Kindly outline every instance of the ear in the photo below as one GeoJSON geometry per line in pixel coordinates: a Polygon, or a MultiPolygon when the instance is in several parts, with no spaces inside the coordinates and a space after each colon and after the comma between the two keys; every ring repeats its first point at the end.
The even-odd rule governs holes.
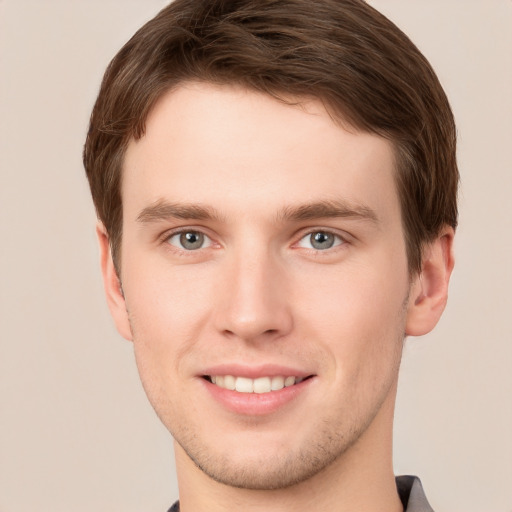
{"type": "Polygon", "coordinates": [[[100,251],[100,260],[104,286],[108,306],[118,331],[124,338],[130,341],[132,340],[132,334],[128,314],[120,280],[115,269],[112,257],[108,234],[103,224],[99,220],[96,229],[100,251]]]}
{"type": "Polygon", "coordinates": [[[454,231],[450,226],[445,226],[438,237],[431,243],[426,246],[423,252],[423,258],[421,272],[415,276],[411,283],[406,325],[406,335],[417,336],[423,335],[431,331],[438,322],[445,308],[447,302],[449,281],[454,264],[453,247],[454,231]]]}

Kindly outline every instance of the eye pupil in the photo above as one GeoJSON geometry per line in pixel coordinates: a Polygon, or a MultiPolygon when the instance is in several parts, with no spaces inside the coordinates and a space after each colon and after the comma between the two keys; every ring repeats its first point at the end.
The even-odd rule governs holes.
{"type": "Polygon", "coordinates": [[[185,232],[180,235],[180,243],[182,247],[188,250],[192,250],[201,248],[204,242],[204,234],[197,232],[191,231],[189,232],[185,232]]]}
{"type": "Polygon", "coordinates": [[[331,248],[334,244],[335,240],[333,233],[321,232],[318,232],[311,234],[310,239],[311,245],[316,249],[327,249],[331,248]]]}

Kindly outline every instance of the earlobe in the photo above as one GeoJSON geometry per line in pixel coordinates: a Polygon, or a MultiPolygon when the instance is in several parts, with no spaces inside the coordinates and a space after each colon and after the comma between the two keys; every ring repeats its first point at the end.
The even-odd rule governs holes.
{"type": "Polygon", "coordinates": [[[121,283],[116,271],[112,257],[108,234],[103,224],[99,220],[96,227],[100,253],[100,260],[104,286],[108,306],[118,331],[125,339],[132,341],[132,335],[124,295],[122,290],[121,283]]]}
{"type": "Polygon", "coordinates": [[[410,291],[406,327],[406,335],[417,336],[423,335],[431,331],[440,319],[447,302],[449,281],[454,264],[453,249],[454,229],[446,225],[435,240],[426,247],[423,256],[421,272],[415,276],[411,284],[410,291]]]}

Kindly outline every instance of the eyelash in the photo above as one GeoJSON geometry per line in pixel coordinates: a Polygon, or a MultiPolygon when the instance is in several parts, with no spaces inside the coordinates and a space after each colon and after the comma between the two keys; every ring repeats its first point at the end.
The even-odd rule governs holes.
{"type": "MultiPolygon", "coordinates": [[[[202,249],[206,249],[212,247],[215,243],[212,238],[201,229],[193,228],[180,228],[170,232],[167,232],[160,237],[161,242],[167,246],[171,250],[181,255],[190,255],[202,249]],[[203,236],[209,242],[207,246],[202,246],[196,249],[187,249],[170,243],[170,240],[174,237],[183,235],[188,233],[194,233],[203,236]]],[[[347,236],[338,233],[332,230],[319,228],[314,228],[300,234],[300,238],[292,244],[292,248],[302,248],[317,254],[324,253],[330,253],[348,243],[347,236]],[[313,247],[305,247],[300,245],[300,243],[313,235],[321,233],[327,235],[331,235],[335,238],[333,246],[323,249],[317,249],[313,247]]]]}
{"type": "Polygon", "coordinates": [[[337,233],[331,230],[323,229],[313,229],[302,235],[298,241],[295,245],[299,247],[313,251],[317,253],[326,252],[333,252],[330,250],[334,250],[338,247],[347,243],[347,241],[344,237],[337,233]],[[330,236],[334,238],[332,246],[322,249],[318,249],[314,247],[305,247],[300,243],[307,240],[311,241],[310,244],[312,244],[311,240],[314,235],[318,235],[320,234],[330,236]]]}
{"type": "Polygon", "coordinates": [[[180,228],[166,233],[162,235],[160,241],[170,250],[181,255],[188,255],[195,252],[199,251],[201,249],[207,248],[214,245],[213,239],[202,230],[195,228],[188,228],[180,228]],[[186,249],[173,244],[170,241],[172,238],[183,235],[187,234],[189,233],[194,233],[203,236],[205,240],[209,240],[209,244],[205,247],[201,247],[195,250],[191,249],[186,249]]]}

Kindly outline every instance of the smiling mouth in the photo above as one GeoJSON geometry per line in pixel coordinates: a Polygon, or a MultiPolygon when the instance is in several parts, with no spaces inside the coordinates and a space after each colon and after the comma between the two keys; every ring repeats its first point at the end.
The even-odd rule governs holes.
{"type": "Polygon", "coordinates": [[[285,376],[266,376],[253,379],[245,377],[238,377],[230,375],[219,375],[215,376],[204,376],[203,378],[209,382],[220,388],[235,391],[242,393],[254,393],[258,394],[269,393],[274,391],[278,391],[286,387],[290,387],[298,384],[312,377],[312,376],[305,377],[285,376]]]}

